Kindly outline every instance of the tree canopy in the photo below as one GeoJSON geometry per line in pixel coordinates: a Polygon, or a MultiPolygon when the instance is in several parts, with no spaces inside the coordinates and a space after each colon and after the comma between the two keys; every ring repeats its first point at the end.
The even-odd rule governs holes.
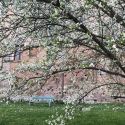
{"type": "MultiPolygon", "coordinates": [[[[13,0],[11,1],[1,1],[1,10],[0,37],[0,57],[3,57],[13,52],[16,48],[15,44],[25,44],[29,38],[33,40],[31,41],[30,47],[38,46],[47,48],[47,59],[41,63],[41,62],[36,63],[32,65],[27,65],[23,64],[19,67],[18,71],[28,70],[33,71],[40,69],[45,72],[46,75],[40,77],[49,78],[44,76],[49,76],[63,72],[78,70],[91,70],[97,71],[103,73],[103,72],[110,76],[108,79],[108,83],[113,83],[111,82],[119,83],[124,85],[125,71],[125,8],[125,0],[28,0],[30,1],[24,0],[13,0]],[[76,49],[85,48],[80,54],[76,50],[74,54],[70,51],[74,48],[76,49]],[[55,67],[55,62],[60,58],[60,65],[55,67]],[[115,79],[116,75],[121,81],[115,79]]],[[[27,49],[25,46],[22,51],[27,49]]]]}

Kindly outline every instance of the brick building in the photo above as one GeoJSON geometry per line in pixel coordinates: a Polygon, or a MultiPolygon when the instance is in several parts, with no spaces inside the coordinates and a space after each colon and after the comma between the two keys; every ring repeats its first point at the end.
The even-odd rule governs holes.
{"type": "MultiPolygon", "coordinates": [[[[102,85],[107,83],[111,76],[109,76],[105,73],[99,71],[87,70],[78,70],[80,69],[76,70],[65,72],[58,73],[54,75],[51,76],[43,86],[37,82],[32,85],[34,86],[30,86],[29,83],[23,88],[24,93],[21,94],[26,96],[39,95],[54,95],[57,99],[66,98],[68,97],[66,96],[71,96],[73,99],[74,94],[84,95],[85,94],[93,88],[99,85],[102,85]],[[29,88],[29,89],[26,88],[30,87],[29,88]]],[[[21,48],[17,47],[17,49],[14,53],[3,58],[1,61],[2,62],[1,67],[3,72],[15,72],[17,77],[19,77],[23,79],[26,79],[34,77],[41,75],[41,71],[36,71],[32,72],[29,71],[21,72],[15,70],[21,65],[19,64],[23,63],[27,64],[36,63],[36,64],[40,61],[46,59],[46,49],[45,49],[41,47],[35,47],[24,50],[26,51],[21,51],[21,48]]],[[[113,92],[107,86],[103,86],[98,88],[93,91],[86,97],[83,99],[87,102],[92,102],[96,101],[97,102],[109,102],[114,101],[111,97],[111,96],[113,92]]],[[[76,65],[78,60],[77,60],[81,53],[82,54],[87,54],[88,59],[92,56],[95,56],[93,52],[89,51],[87,48],[83,48],[79,47],[80,48],[74,48],[69,51],[68,49],[68,54],[66,51],[66,55],[71,54],[70,55],[66,62],[60,61],[63,59],[57,60],[56,67],[61,66],[64,62],[63,66],[70,65],[76,65]]],[[[1,87],[0,92],[1,90],[1,97],[5,96],[9,91],[8,92],[9,88],[11,91],[11,86],[8,81],[4,80],[0,85],[1,87]]],[[[16,84],[20,83],[19,82],[18,80],[16,84]]],[[[24,44],[23,47],[25,46],[24,44]]],[[[120,78],[119,81],[121,80],[120,78]]]]}

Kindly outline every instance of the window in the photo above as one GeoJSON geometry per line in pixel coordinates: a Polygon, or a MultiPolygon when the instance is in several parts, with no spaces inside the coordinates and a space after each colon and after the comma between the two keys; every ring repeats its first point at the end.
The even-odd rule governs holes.
{"type": "Polygon", "coordinates": [[[8,62],[16,60],[15,61],[21,60],[21,47],[23,47],[23,45],[18,46],[20,45],[16,45],[16,49],[14,53],[10,54],[9,54],[5,57],[3,59],[4,62],[8,62]]]}
{"type": "Polygon", "coordinates": [[[68,59],[68,55],[66,50],[63,50],[57,53],[59,54],[57,55],[58,59],[60,59],[62,61],[67,61],[68,59]]]}
{"type": "Polygon", "coordinates": [[[4,62],[9,62],[14,60],[14,54],[10,54],[5,57],[4,58],[4,62]]]}
{"type": "Polygon", "coordinates": [[[14,60],[19,61],[17,60],[21,60],[21,51],[19,47],[18,46],[14,54],[14,60]]]}

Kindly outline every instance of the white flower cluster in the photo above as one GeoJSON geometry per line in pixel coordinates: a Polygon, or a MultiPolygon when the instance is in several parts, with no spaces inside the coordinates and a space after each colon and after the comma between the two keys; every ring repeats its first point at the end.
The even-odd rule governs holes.
{"type": "Polygon", "coordinates": [[[116,6],[116,3],[119,1],[117,0],[110,0],[110,1],[106,3],[110,6],[116,6]]]}
{"type": "Polygon", "coordinates": [[[37,71],[43,69],[44,69],[45,65],[44,64],[39,62],[37,63],[31,63],[27,62],[29,63],[22,63],[19,65],[18,66],[16,69],[16,70],[21,72],[30,71],[37,71]]]}
{"type": "Polygon", "coordinates": [[[60,114],[57,112],[56,112],[55,116],[53,115],[49,118],[51,119],[44,121],[49,125],[66,125],[66,120],[70,120],[74,119],[75,107],[70,105],[66,105],[64,108],[64,113],[60,114]]]}
{"type": "Polygon", "coordinates": [[[90,106],[88,107],[84,108],[86,107],[82,108],[83,113],[84,112],[91,111],[92,107],[90,106]]]}
{"type": "Polygon", "coordinates": [[[13,73],[11,72],[5,73],[7,72],[0,72],[0,78],[1,82],[3,80],[8,80],[10,86],[11,85],[14,83],[15,77],[13,73]]]}
{"type": "MultiPolygon", "coordinates": [[[[46,120],[47,124],[50,125],[65,125],[65,122],[62,115],[58,116],[59,117],[54,118],[53,114],[52,116],[50,117],[55,119],[49,120],[46,120]]],[[[57,115],[57,114],[56,113],[56,115],[57,115]]]]}
{"type": "MultiPolygon", "coordinates": [[[[72,96],[67,96],[63,101],[64,103],[69,104],[75,104],[79,96],[79,94],[78,92],[77,94],[75,90],[75,95],[74,93],[72,96]]],[[[74,89],[70,90],[71,93],[71,90],[73,94],[74,90],[72,90],[74,89]]]]}

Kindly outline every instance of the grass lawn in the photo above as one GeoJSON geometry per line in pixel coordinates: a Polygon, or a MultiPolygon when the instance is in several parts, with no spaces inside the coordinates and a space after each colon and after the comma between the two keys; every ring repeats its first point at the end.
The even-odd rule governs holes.
{"type": "MultiPolygon", "coordinates": [[[[45,104],[37,104],[29,106],[28,104],[21,103],[18,103],[14,104],[10,104],[8,105],[4,104],[0,104],[0,125],[47,125],[45,122],[45,120],[49,119],[50,116],[55,114],[58,110],[59,113],[62,113],[65,105],[58,105],[56,104],[51,107],[47,107],[49,106],[45,104]]],[[[67,125],[125,125],[125,105],[121,104],[98,104],[94,105],[81,105],[77,107],[77,110],[75,114],[75,118],[72,120],[67,121],[67,125]],[[89,111],[83,109],[87,109],[88,108],[92,109],[89,111]]]]}

